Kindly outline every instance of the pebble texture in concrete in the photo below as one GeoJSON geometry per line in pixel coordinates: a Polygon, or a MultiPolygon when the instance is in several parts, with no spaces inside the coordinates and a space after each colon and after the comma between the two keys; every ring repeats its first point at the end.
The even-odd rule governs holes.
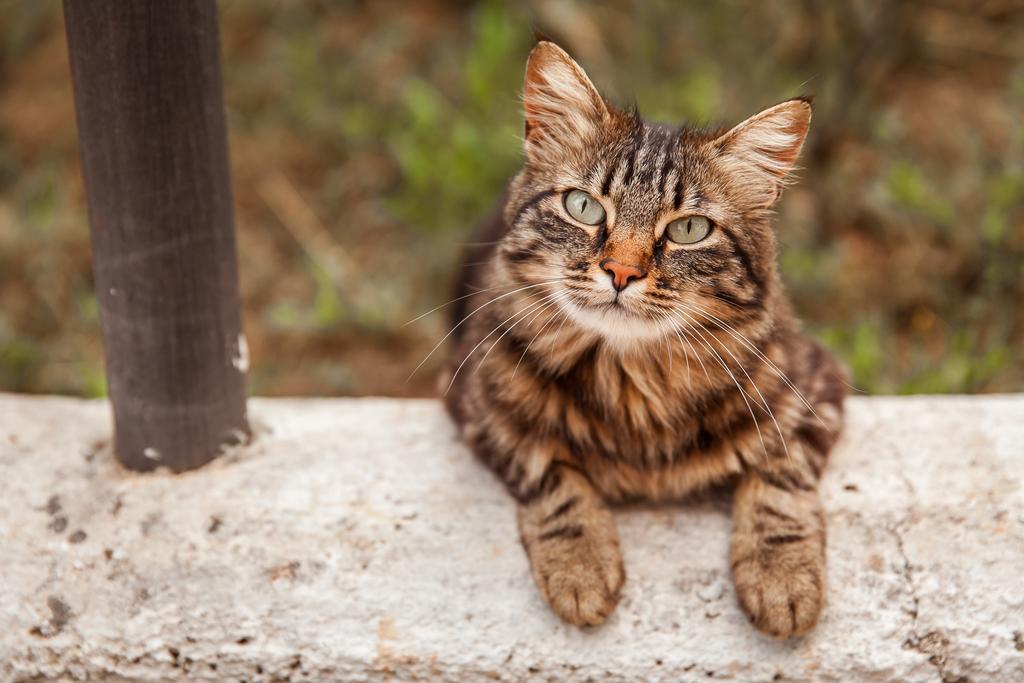
{"type": "Polygon", "coordinates": [[[403,680],[896,681],[1024,681],[1024,397],[850,399],[848,427],[822,483],[829,519],[829,604],[815,632],[784,644],[757,635],[736,606],[726,558],[729,528],[727,495],[673,507],[623,509],[618,515],[628,578],[620,606],[605,626],[584,631],[561,624],[542,603],[517,540],[512,503],[492,476],[467,454],[437,402],[400,400],[255,400],[250,408],[260,434],[253,444],[193,473],[141,475],[120,470],[109,451],[109,408],[102,402],[0,395],[0,680],[403,680]]]}

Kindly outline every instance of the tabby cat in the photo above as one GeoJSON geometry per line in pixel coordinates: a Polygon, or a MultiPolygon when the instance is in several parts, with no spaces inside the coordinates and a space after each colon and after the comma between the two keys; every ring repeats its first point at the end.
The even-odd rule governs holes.
{"type": "Polygon", "coordinates": [[[845,376],[821,346],[801,334],[778,276],[771,212],[808,131],[812,103],[803,97],[780,103],[727,130],[654,125],[606,103],[577,63],[553,43],[544,41],[530,53],[525,76],[525,165],[511,183],[502,209],[484,225],[464,267],[451,360],[442,382],[449,410],[469,446],[500,477],[517,502],[519,531],[538,587],[553,611],[576,626],[603,623],[619,600],[625,576],[611,504],[634,500],[673,501],[716,485],[734,486],[731,569],[740,605],[757,628],[780,639],[809,631],[818,619],[824,601],[826,528],[816,484],[841,427],[845,376]]]}

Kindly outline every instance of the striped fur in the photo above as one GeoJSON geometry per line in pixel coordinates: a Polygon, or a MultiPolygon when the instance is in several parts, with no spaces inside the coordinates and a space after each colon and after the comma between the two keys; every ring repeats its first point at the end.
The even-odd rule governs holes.
{"type": "Polygon", "coordinates": [[[450,366],[443,380],[447,406],[472,450],[499,475],[517,501],[520,531],[538,586],[553,609],[565,620],[580,625],[601,623],[616,605],[625,576],[609,504],[634,500],[671,501],[713,486],[735,486],[732,568],[739,601],[757,627],[780,638],[804,632],[815,624],[824,599],[825,524],[815,487],[842,424],[843,374],[821,346],[801,335],[779,280],[770,211],[797,156],[811,117],[806,100],[783,102],[727,131],[646,124],[636,113],[617,111],[603,100],[577,64],[555,45],[542,41],[530,55],[525,92],[527,162],[511,184],[503,209],[486,222],[464,268],[450,366]],[[562,206],[565,192],[581,188],[602,203],[607,218],[595,227],[576,222],[562,206]],[[669,221],[698,213],[714,223],[709,237],[691,246],[673,243],[664,234],[669,221]],[[645,274],[618,293],[599,264],[606,258],[639,266],[645,274]]]}

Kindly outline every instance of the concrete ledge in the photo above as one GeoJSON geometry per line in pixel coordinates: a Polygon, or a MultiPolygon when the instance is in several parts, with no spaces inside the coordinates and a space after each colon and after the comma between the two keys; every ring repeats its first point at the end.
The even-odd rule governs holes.
{"type": "Polygon", "coordinates": [[[109,417],[106,403],[0,395],[0,680],[427,680],[652,680],[1023,681],[1024,670],[1024,397],[851,399],[848,428],[822,484],[830,521],[830,603],[815,633],[783,644],[758,636],[739,612],[727,573],[728,501],[720,498],[672,508],[622,510],[618,520],[629,577],[621,605],[607,625],[586,632],[562,625],[542,604],[518,544],[511,501],[488,472],[466,454],[437,402],[397,400],[257,400],[251,405],[259,440],[197,473],[134,475],[116,466],[108,449],[109,417]]]}

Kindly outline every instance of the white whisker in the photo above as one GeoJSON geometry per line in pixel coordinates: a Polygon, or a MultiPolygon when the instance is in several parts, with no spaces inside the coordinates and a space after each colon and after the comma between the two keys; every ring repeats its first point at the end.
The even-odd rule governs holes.
{"type": "Polygon", "coordinates": [[[741,333],[726,322],[714,315],[693,306],[694,311],[726,329],[731,335],[753,352],[780,377],[829,433],[832,433],[832,429],[818,414],[810,403],[790,379],[780,368],[741,333]]]}
{"type": "Polygon", "coordinates": [[[696,333],[700,338],[701,343],[711,352],[735,384],[751,416],[766,458],[768,457],[767,448],[757,419],[755,415],[747,393],[740,385],[734,374],[717,351],[707,343],[703,335],[700,331],[693,323],[694,322],[687,314],[685,322],[690,325],[692,331],[696,333]]]}
{"type": "MultiPolygon", "coordinates": [[[[490,353],[498,343],[518,325],[525,320],[530,311],[528,311],[523,316],[501,334],[489,348],[474,370],[475,373],[483,364],[490,353]]],[[[531,322],[546,310],[552,306],[557,304],[558,297],[564,293],[557,292],[542,299],[538,304],[545,304],[530,317],[531,322]]]]}
{"type": "MultiPolygon", "coordinates": [[[[674,327],[677,337],[688,346],[701,366],[709,383],[711,382],[710,375],[702,359],[689,340],[690,338],[685,329],[677,322],[673,320],[669,320],[670,324],[674,327]]],[[[691,379],[688,374],[688,382],[692,383],[691,379]]],[[[689,362],[687,359],[688,365],[688,373],[689,371],[689,362]]]]}
{"type": "MultiPolygon", "coordinates": [[[[557,314],[551,316],[529,342],[521,355],[516,365],[512,374],[512,378],[515,377],[519,367],[523,361],[533,343],[553,320],[557,319],[557,314]]],[[[562,316],[562,322],[555,333],[556,338],[568,318],[568,311],[562,309],[558,309],[562,316]]],[[[563,300],[561,299],[555,301],[556,304],[563,300]]]]}
{"type": "MultiPolygon", "coordinates": [[[[673,330],[679,340],[687,344],[693,350],[692,346],[679,335],[678,326],[669,316],[667,312],[661,311],[655,313],[663,323],[666,323],[673,327],[673,330]]],[[[684,357],[686,361],[687,375],[687,384],[692,386],[692,378],[690,365],[689,354],[684,346],[683,348],[684,357]]],[[[664,337],[670,353],[670,361],[673,354],[672,344],[668,343],[668,338],[664,337]]],[[[671,373],[671,364],[670,366],[670,375],[671,373]]]]}
{"type": "Polygon", "coordinates": [[[475,287],[473,292],[460,296],[433,308],[418,316],[408,321],[402,325],[404,327],[416,322],[429,315],[445,307],[454,303],[473,296],[479,293],[505,288],[507,286],[497,286],[481,289],[475,287]]]}
{"type": "Polygon", "coordinates": [[[437,350],[463,323],[482,309],[505,297],[510,296],[522,291],[563,281],[566,278],[558,278],[550,281],[544,281],[521,287],[496,297],[483,304],[474,310],[453,326],[451,330],[440,340],[414,369],[410,374],[406,381],[408,381],[437,350]]]}
{"type": "MultiPolygon", "coordinates": [[[[741,362],[728,346],[708,331],[711,339],[718,342],[719,346],[729,354],[744,374],[763,404],[765,409],[772,420],[782,442],[787,458],[791,457],[785,437],[779,424],[767,400],[759,388],[741,362]]],[[[700,314],[701,310],[683,303],[679,304],[687,310],[700,314]]]]}
{"type": "MultiPolygon", "coordinates": [[[[476,345],[472,348],[454,372],[447,388],[444,393],[445,396],[454,384],[457,377],[462,368],[488,338],[503,325],[507,324],[511,320],[524,312],[522,308],[501,323],[500,323],[485,336],[478,341],[476,345]]],[[[557,294],[558,293],[546,295],[541,301],[525,307],[532,311],[535,306],[538,306],[557,294]]]]}

